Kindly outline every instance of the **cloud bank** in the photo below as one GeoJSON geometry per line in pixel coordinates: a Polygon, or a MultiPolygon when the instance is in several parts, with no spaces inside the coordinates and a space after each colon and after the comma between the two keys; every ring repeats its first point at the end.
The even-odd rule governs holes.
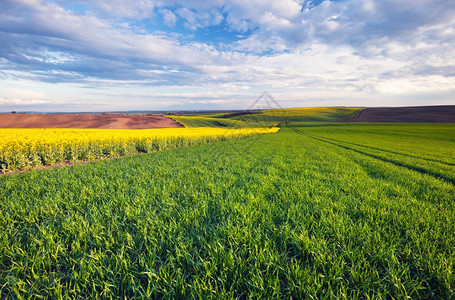
{"type": "Polygon", "coordinates": [[[339,1],[259,0],[170,1],[148,0],[139,1],[101,0],[84,1],[4,0],[0,12],[0,112],[15,106],[51,110],[56,102],[60,110],[81,110],[164,109],[243,109],[266,89],[285,106],[311,106],[346,105],[369,106],[455,104],[455,2],[430,0],[343,0],[339,1]]]}

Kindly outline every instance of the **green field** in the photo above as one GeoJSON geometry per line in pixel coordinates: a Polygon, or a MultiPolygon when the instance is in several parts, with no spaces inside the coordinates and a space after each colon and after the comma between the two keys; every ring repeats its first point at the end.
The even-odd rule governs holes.
{"type": "Polygon", "coordinates": [[[1,298],[77,298],[229,298],[283,298],[306,299],[329,298],[396,299],[413,298],[455,299],[455,124],[386,124],[292,123],[283,127],[279,133],[197,146],[61,168],[0,176],[0,280],[1,298]]]}
{"type": "Polygon", "coordinates": [[[282,122],[290,123],[301,122],[330,122],[340,120],[347,120],[356,116],[362,108],[334,107],[317,107],[313,108],[298,108],[276,109],[271,109],[259,111],[252,113],[244,113],[240,112],[234,113],[221,113],[197,115],[177,115],[168,116],[186,127],[224,127],[228,128],[233,127],[237,128],[244,127],[253,127],[270,126],[282,122]]]}
{"type": "Polygon", "coordinates": [[[199,116],[168,116],[185,127],[189,128],[198,127],[217,127],[234,128],[253,127],[257,126],[258,127],[266,125],[262,123],[250,122],[245,122],[240,120],[236,120],[227,118],[223,118],[210,116],[201,115],[199,116]]]}
{"type": "Polygon", "coordinates": [[[299,108],[273,109],[263,110],[253,114],[248,114],[230,117],[230,119],[253,122],[255,121],[286,122],[327,122],[339,120],[347,120],[355,117],[362,108],[338,107],[311,107],[309,108],[299,108]]]}

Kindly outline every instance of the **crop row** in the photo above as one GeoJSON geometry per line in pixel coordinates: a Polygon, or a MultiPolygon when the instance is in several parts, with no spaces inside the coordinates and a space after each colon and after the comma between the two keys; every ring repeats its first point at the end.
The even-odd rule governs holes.
{"type": "MultiPolygon", "coordinates": [[[[302,132],[311,131],[311,137],[284,127],[279,133],[233,141],[234,148],[222,142],[151,154],[42,171],[34,171],[0,177],[0,292],[3,298],[99,298],[230,299],[234,298],[287,299],[454,299],[455,233],[455,186],[451,182],[321,140],[327,131],[321,126],[295,128],[302,132]]],[[[389,151],[403,150],[414,141],[414,147],[424,147],[424,133],[420,139],[399,138],[389,151]]],[[[335,138],[341,142],[350,139],[349,125],[341,125],[335,138]]],[[[369,135],[359,133],[357,143],[380,148],[382,144],[370,142],[369,135]]],[[[434,155],[424,155],[430,159],[451,149],[434,148],[434,155]]],[[[439,133],[437,128],[426,125],[433,138],[439,133]]],[[[367,130],[368,126],[358,125],[358,131],[367,130]]],[[[398,134],[383,134],[393,140],[398,134]]]]}
{"type": "MultiPolygon", "coordinates": [[[[323,134],[313,135],[308,133],[307,136],[316,140],[355,152],[367,156],[393,164],[428,175],[438,178],[450,183],[455,183],[455,164],[448,161],[451,157],[439,160],[431,156],[422,156],[422,154],[417,152],[407,152],[392,150],[379,146],[371,146],[363,141],[348,142],[344,136],[343,139],[327,137],[323,134]]],[[[302,131],[297,129],[295,131],[301,134],[306,134],[302,131]]]]}
{"type": "Polygon", "coordinates": [[[265,128],[243,129],[201,128],[172,128],[170,129],[124,130],[108,129],[0,129],[2,140],[0,147],[0,168],[3,172],[7,171],[52,164],[70,161],[95,160],[100,158],[117,157],[139,153],[146,153],[198,144],[208,143],[223,140],[240,138],[254,134],[277,132],[278,128],[264,129],[265,128]]]}

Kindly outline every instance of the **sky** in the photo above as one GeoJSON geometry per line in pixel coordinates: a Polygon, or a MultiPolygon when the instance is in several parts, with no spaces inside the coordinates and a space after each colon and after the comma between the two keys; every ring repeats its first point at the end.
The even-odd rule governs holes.
{"type": "Polygon", "coordinates": [[[346,106],[410,106],[455,104],[455,1],[439,0],[212,0],[79,0],[0,0],[0,112],[19,111],[68,111],[171,110],[213,110],[246,109],[266,90],[283,107],[346,106]]]}

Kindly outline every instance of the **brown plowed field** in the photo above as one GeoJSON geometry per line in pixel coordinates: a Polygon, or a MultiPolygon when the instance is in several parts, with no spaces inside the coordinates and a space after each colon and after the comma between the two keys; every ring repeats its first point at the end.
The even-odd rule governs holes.
{"type": "Polygon", "coordinates": [[[0,114],[0,128],[89,128],[112,129],[137,129],[160,128],[169,128],[182,127],[180,124],[168,118],[157,115],[118,115],[112,114],[100,115],[78,114],[0,114]]]}
{"type": "Polygon", "coordinates": [[[346,120],[346,122],[379,122],[402,123],[406,122],[413,123],[455,123],[455,105],[453,106],[433,106],[411,107],[400,107],[378,108],[367,108],[361,111],[357,117],[357,118],[346,120]]]}

